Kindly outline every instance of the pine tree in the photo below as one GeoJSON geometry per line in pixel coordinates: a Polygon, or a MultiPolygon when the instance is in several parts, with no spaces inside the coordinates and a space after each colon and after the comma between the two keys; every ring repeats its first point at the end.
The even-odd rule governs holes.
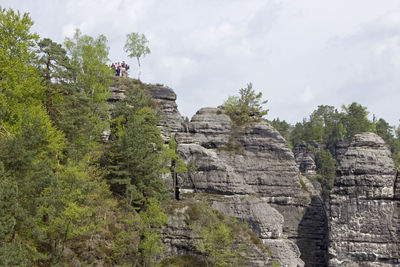
{"type": "Polygon", "coordinates": [[[112,71],[106,64],[108,57],[108,50],[106,37],[102,35],[96,38],[81,34],[78,29],[73,38],[67,38],[64,44],[70,57],[70,64],[72,67],[72,80],[75,87],[75,91],[71,98],[69,98],[66,107],[67,114],[65,115],[63,126],[67,134],[68,139],[72,144],[75,151],[74,155],[79,158],[79,155],[84,155],[96,147],[104,130],[109,127],[109,122],[108,105],[106,101],[110,95],[110,91],[109,87],[112,80],[112,71]]]}
{"type": "Polygon", "coordinates": [[[109,180],[113,192],[126,198],[127,202],[139,208],[143,207],[147,198],[154,197],[159,200],[164,199],[166,195],[166,191],[164,183],[159,177],[165,162],[164,155],[162,154],[164,142],[157,127],[158,119],[156,113],[151,107],[153,104],[151,97],[142,89],[138,87],[134,87],[132,91],[128,91],[125,99],[116,104],[114,115],[113,140],[107,152],[107,167],[110,171],[109,180]]]}
{"type": "Polygon", "coordinates": [[[356,134],[365,132],[372,131],[372,124],[367,117],[368,113],[367,108],[355,102],[347,106],[342,106],[344,113],[342,120],[344,127],[346,130],[346,139],[349,140],[356,134]]]}
{"type": "Polygon", "coordinates": [[[43,83],[46,89],[46,98],[45,103],[46,109],[52,120],[57,123],[62,112],[59,107],[56,99],[62,99],[64,96],[71,95],[72,92],[71,67],[69,63],[69,59],[66,54],[66,50],[61,45],[54,42],[50,38],[46,38],[37,43],[39,48],[37,52],[38,59],[37,63],[43,80],[43,83]]]}
{"type": "Polygon", "coordinates": [[[241,88],[239,91],[240,97],[235,96],[231,96],[227,99],[223,105],[223,107],[227,113],[232,119],[235,123],[239,125],[247,123],[253,121],[257,121],[261,119],[261,118],[268,113],[268,109],[263,109],[263,105],[267,104],[267,100],[263,101],[261,92],[257,93],[255,91],[252,87],[252,83],[249,83],[246,88],[241,88]]]}

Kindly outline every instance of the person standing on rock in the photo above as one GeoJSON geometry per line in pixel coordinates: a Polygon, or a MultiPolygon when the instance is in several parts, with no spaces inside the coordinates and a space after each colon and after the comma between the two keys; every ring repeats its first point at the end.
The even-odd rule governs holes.
{"type": "Polygon", "coordinates": [[[121,67],[122,73],[122,77],[127,77],[126,69],[126,65],[125,61],[122,61],[121,67]]]}
{"type": "Polygon", "coordinates": [[[127,63],[125,67],[126,71],[126,77],[128,77],[128,71],[130,67],[127,63]]]}
{"type": "Polygon", "coordinates": [[[111,63],[111,64],[110,68],[115,72],[116,72],[116,68],[114,63],[111,63]]]}
{"type": "Polygon", "coordinates": [[[116,72],[116,76],[120,76],[121,72],[121,67],[120,62],[117,62],[117,67],[116,65],[117,71],[116,72]]]}

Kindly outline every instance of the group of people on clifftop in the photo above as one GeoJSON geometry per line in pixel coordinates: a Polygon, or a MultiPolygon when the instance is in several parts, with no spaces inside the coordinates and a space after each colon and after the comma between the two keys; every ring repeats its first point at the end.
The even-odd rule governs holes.
{"type": "Polygon", "coordinates": [[[125,61],[122,61],[122,63],[119,62],[113,63],[109,66],[115,71],[115,76],[129,77],[128,76],[128,71],[130,67],[125,61]]]}

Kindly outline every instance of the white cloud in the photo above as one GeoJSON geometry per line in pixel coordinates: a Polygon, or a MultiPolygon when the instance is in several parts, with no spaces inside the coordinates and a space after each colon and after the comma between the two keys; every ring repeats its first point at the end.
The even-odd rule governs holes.
{"type": "Polygon", "coordinates": [[[311,102],[313,99],[314,101],[315,96],[313,91],[311,87],[309,86],[307,86],[301,94],[300,96],[300,100],[304,103],[307,104],[311,102]]]}
{"type": "Polygon", "coordinates": [[[78,27],[76,25],[70,24],[66,24],[68,25],[63,26],[62,33],[63,38],[69,37],[69,38],[73,37],[73,36],[75,32],[78,27]]]}
{"type": "MultiPolygon", "coordinates": [[[[234,95],[249,82],[253,82],[255,88],[262,91],[265,98],[269,100],[270,118],[278,116],[291,122],[296,122],[309,115],[319,104],[341,105],[357,101],[392,123],[397,123],[399,112],[394,112],[395,100],[399,99],[400,71],[400,5],[397,0],[355,0],[351,1],[279,0],[220,0],[216,1],[176,0],[165,1],[147,0],[84,0],[46,0],[3,0],[4,5],[30,12],[35,23],[34,30],[61,43],[65,36],[71,36],[77,26],[86,34],[96,36],[102,33],[108,37],[110,49],[111,61],[127,59],[123,49],[126,34],[132,32],[144,33],[150,41],[151,54],[142,59],[142,79],[146,82],[163,83],[173,88],[177,92],[179,108],[182,114],[190,116],[201,107],[219,105],[230,95],[234,95]]],[[[131,65],[136,71],[136,60],[129,59],[131,65]]]]}

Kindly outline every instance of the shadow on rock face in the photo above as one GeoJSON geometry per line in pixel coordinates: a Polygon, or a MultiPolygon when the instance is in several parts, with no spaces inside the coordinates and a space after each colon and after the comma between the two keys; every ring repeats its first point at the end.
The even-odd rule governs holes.
{"type": "Polygon", "coordinates": [[[328,223],[327,214],[325,210],[323,200],[318,196],[314,196],[303,217],[298,226],[298,238],[296,243],[300,250],[301,254],[301,259],[305,262],[306,266],[327,266],[328,262],[328,223]]]}

